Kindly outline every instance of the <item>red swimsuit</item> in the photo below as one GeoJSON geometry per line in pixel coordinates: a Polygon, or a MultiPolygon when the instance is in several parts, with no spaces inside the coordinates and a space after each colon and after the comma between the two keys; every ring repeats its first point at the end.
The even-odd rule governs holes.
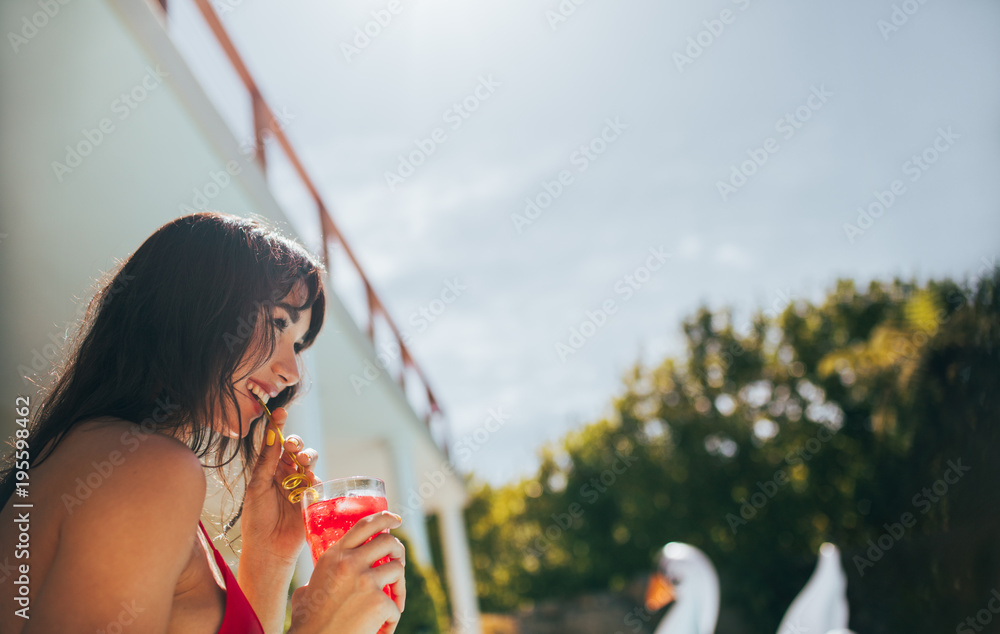
{"type": "Polygon", "coordinates": [[[225,578],[226,594],[226,604],[224,618],[218,634],[264,634],[264,630],[257,616],[239,586],[236,579],[225,560],[216,548],[204,527],[199,520],[199,525],[213,551],[215,559],[225,578]]]}

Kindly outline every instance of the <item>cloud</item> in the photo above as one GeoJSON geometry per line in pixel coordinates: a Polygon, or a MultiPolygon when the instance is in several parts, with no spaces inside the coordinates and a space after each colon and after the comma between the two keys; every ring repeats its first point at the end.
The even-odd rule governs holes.
{"type": "Polygon", "coordinates": [[[743,269],[750,268],[753,261],[751,256],[742,247],[729,243],[724,243],[715,248],[713,255],[714,261],[719,264],[724,266],[728,266],[739,269],[743,269]]]}
{"type": "Polygon", "coordinates": [[[694,260],[700,255],[703,249],[702,241],[698,235],[692,234],[685,234],[680,240],[678,245],[675,250],[678,257],[685,260],[694,260]]]}

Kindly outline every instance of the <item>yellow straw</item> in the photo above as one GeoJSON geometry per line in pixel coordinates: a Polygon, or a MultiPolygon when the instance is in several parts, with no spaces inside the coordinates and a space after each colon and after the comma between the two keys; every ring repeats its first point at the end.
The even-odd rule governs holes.
{"type": "MultiPolygon", "coordinates": [[[[298,473],[289,474],[282,482],[282,487],[292,492],[288,495],[289,501],[296,504],[300,501],[304,494],[308,491],[317,492],[313,488],[308,485],[309,479],[305,472],[304,466],[299,463],[295,454],[291,454],[292,459],[296,465],[298,473]]],[[[263,409],[277,434],[282,449],[285,443],[285,439],[277,425],[273,421],[272,414],[264,402],[255,394],[251,393],[258,401],[263,409]]]]}

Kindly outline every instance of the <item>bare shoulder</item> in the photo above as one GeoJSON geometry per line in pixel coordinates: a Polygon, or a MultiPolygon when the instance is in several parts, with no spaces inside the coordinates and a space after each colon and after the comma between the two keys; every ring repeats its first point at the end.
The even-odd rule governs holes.
{"type": "Polygon", "coordinates": [[[169,618],[175,585],[190,557],[205,497],[206,483],[204,472],[196,455],[183,442],[117,418],[79,422],[46,460],[52,462],[50,493],[66,508],[59,529],[59,548],[34,603],[43,615],[39,631],[80,631],[105,628],[121,609],[120,600],[126,596],[144,611],[145,631],[164,631],[169,618]]]}
{"type": "MultiPolygon", "coordinates": [[[[69,433],[47,460],[53,463],[53,484],[63,491],[71,490],[70,496],[60,496],[67,513],[62,523],[77,518],[77,511],[86,506],[103,515],[123,502],[144,505],[149,496],[161,499],[166,508],[202,509],[207,488],[205,474],[198,458],[189,447],[177,439],[121,419],[106,417],[81,422],[69,433]]],[[[84,519],[95,513],[84,513],[84,519]]]]}

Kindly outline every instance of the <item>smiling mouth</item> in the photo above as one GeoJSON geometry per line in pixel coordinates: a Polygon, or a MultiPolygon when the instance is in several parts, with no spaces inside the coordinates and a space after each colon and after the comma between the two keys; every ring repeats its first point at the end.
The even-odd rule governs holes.
{"type": "Polygon", "coordinates": [[[259,399],[255,397],[253,393],[247,390],[237,388],[239,392],[245,395],[249,398],[251,402],[252,410],[254,417],[260,416],[263,412],[263,408],[259,399]]]}
{"type": "Polygon", "coordinates": [[[271,388],[273,392],[268,392],[266,388],[253,379],[251,379],[246,382],[245,386],[246,390],[251,396],[256,397],[262,406],[266,407],[266,404],[273,398],[277,397],[280,391],[275,388],[271,388]]]}

